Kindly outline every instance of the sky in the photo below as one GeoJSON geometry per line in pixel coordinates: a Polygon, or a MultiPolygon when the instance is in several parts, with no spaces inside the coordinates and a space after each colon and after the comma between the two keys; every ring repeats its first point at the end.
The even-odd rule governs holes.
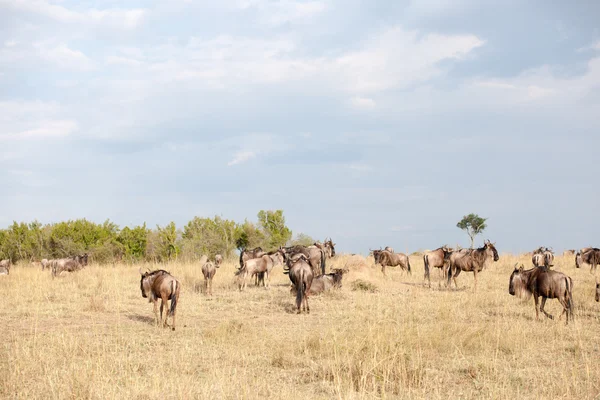
{"type": "Polygon", "coordinates": [[[598,245],[600,233],[600,24],[600,2],[440,0],[370,1],[349,0],[93,1],[0,0],[0,228],[16,220],[48,223],[80,218],[101,222],[108,218],[122,226],[146,223],[151,226],[175,221],[180,227],[195,216],[255,221],[260,209],[283,209],[289,227],[318,239],[333,237],[338,251],[360,253],[387,245],[404,252],[450,244],[468,246],[468,236],[455,226],[462,216],[473,212],[487,218],[488,229],[476,240],[491,239],[501,253],[528,251],[542,245],[562,249],[598,245]]]}

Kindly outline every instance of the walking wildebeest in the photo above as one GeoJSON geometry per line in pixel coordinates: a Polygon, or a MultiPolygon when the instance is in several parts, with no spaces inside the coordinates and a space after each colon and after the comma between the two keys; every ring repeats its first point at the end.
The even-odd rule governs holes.
{"type": "Polygon", "coordinates": [[[82,255],[78,255],[68,258],[52,260],[51,259],[50,263],[52,270],[52,276],[55,277],[59,275],[63,272],[71,272],[79,270],[88,265],[88,254],[86,253],[82,255]]]}
{"type": "Polygon", "coordinates": [[[202,266],[202,272],[204,277],[205,283],[205,293],[212,296],[212,286],[213,288],[212,282],[213,278],[216,273],[216,268],[219,268],[220,266],[217,262],[213,263],[209,261],[202,266]]]}
{"type": "Polygon", "coordinates": [[[540,266],[551,267],[553,266],[554,256],[552,249],[541,247],[533,251],[532,258],[532,264],[537,267],[540,266]]]}
{"type": "Polygon", "coordinates": [[[596,248],[584,248],[577,252],[575,259],[576,267],[579,268],[585,263],[590,265],[590,273],[595,273],[597,265],[600,264],[600,249],[596,248]]]}
{"type": "Polygon", "coordinates": [[[300,314],[302,305],[306,313],[310,313],[308,301],[308,295],[310,291],[314,277],[313,270],[308,261],[308,258],[303,254],[297,254],[292,258],[288,258],[287,263],[287,272],[292,283],[296,289],[296,301],[297,313],[300,314]]]}
{"type": "Polygon", "coordinates": [[[216,256],[215,254],[215,263],[218,268],[222,263],[223,261],[223,258],[221,254],[217,254],[216,256]]]}
{"type": "Polygon", "coordinates": [[[411,274],[411,268],[409,258],[406,254],[400,253],[393,253],[386,250],[382,250],[378,255],[377,261],[382,267],[382,273],[386,276],[385,269],[386,266],[393,267],[400,266],[402,270],[407,270],[408,273],[411,274]]]}
{"type": "Polygon", "coordinates": [[[566,322],[568,325],[569,317],[573,320],[573,305],[572,292],[573,288],[572,279],[561,272],[549,270],[547,267],[537,267],[527,270],[521,265],[520,269],[515,268],[510,277],[509,286],[509,294],[524,297],[534,296],[534,303],[536,311],[536,320],[539,319],[539,310],[541,310],[548,318],[553,319],[552,315],[547,313],[544,309],[545,303],[548,298],[557,298],[563,307],[563,311],[560,316],[559,319],[566,313],[566,322]],[[538,310],[538,296],[542,296],[540,309],[538,310]]]}
{"type": "Polygon", "coordinates": [[[306,247],[304,246],[298,245],[296,246],[288,247],[282,248],[282,249],[288,258],[300,253],[305,255],[310,265],[313,270],[313,275],[317,276],[325,274],[326,268],[326,253],[323,249],[319,249],[316,245],[306,247]]]}
{"type": "Polygon", "coordinates": [[[176,321],[176,309],[179,297],[181,285],[177,279],[168,272],[163,270],[157,270],[150,272],[143,273],[140,268],[139,272],[141,273],[140,287],[143,297],[149,299],[149,302],[153,302],[154,307],[155,321],[157,325],[162,325],[167,328],[167,321],[169,313],[172,317],[172,330],[175,331],[176,321]],[[158,300],[161,299],[160,312],[160,321],[158,313],[158,300]],[[165,308],[165,316],[163,322],[163,308],[165,308]],[[169,299],[171,301],[170,310],[168,306],[169,299]]]}
{"type": "Polygon", "coordinates": [[[425,273],[424,275],[424,279],[428,279],[429,287],[431,287],[430,276],[430,268],[433,267],[438,268],[442,268],[445,272],[445,265],[447,264],[450,254],[452,254],[452,250],[445,245],[437,249],[429,252],[428,252],[423,255],[425,273]]]}
{"type": "Polygon", "coordinates": [[[245,261],[243,267],[237,271],[236,275],[238,275],[240,281],[238,290],[243,291],[246,286],[246,278],[255,274],[264,273],[266,276],[266,288],[269,288],[270,274],[273,267],[278,265],[282,265],[285,259],[285,255],[282,250],[278,250],[270,254],[265,254],[258,258],[249,259],[245,261]]]}
{"type": "Polygon", "coordinates": [[[10,259],[0,260],[0,275],[7,275],[10,273],[10,269],[12,265],[12,263],[10,259]]]}
{"type": "Polygon", "coordinates": [[[477,273],[481,271],[484,267],[484,264],[491,258],[495,263],[499,258],[498,253],[494,245],[488,239],[482,248],[475,249],[455,259],[453,263],[451,263],[448,269],[448,276],[447,281],[449,286],[453,278],[456,288],[457,286],[456,278],[460,273],[461,271],[472,272],[474,273],[474,290],[476,290],[477,284],[477,273]]]}

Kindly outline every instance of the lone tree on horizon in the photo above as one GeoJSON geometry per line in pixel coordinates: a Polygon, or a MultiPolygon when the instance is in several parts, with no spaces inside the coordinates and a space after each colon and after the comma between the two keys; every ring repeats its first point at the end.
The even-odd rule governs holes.
{"type": "Polygon", "coordinates": [[[471,248],[473,248],[475,236],[483,232],[487,226],[485,222],[488,218],[483,218],[475,214],[471,213],[463,217],[462,220],[457,223],[457,227],[467,232],[470,238],[471,242],[471,248]]]}

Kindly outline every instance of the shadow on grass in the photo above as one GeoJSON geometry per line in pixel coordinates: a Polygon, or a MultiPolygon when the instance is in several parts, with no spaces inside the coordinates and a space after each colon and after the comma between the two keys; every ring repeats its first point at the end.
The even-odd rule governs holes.
{"type": "Polygon", "coordinates": [[[155,325],[155,320],[153,316],[142,315],[136,314],[129,314],[131,315],[127,315],[127,318],[133,321],[140,322],[150,325],[155,325]]]}

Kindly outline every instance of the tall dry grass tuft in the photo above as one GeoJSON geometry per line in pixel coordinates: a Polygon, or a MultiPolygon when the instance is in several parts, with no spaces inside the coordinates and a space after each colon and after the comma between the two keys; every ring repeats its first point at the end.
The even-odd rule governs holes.
{"type": "MultiPolygon", "coordinates": [[[[273,272],[270,290],[251,285],[241,294],[235,285],[235,261],[226,262],[217,270],[212,297],[204,296],[200,264],[178,262],[163,266],[147,264],[148,269],[164,268],[180,279],[183,287],[178,307],[178,330],[174,332],[155,327],[151,304],[141,297],[137,266],[102,267],[95,265],[53,280],[48,273],[26,266],[16,265],[9,276],[0,277],[0,289],[4,300],[0,313],[3,324],[0,352],[0,397],[23,399],[50,398],[129,399],[188,398],[466,398],[597,398],[600,392],[598,330],[600,323],[600,305],[594,301],[595,281],[587,269],[576,270],[572,258],[557,257],[555,268],[574,278],[575,323],[569,325],[545,319],[536,322],[532,300],[522,300],[508,295],[508,279],[516,262],[530,266],[529,258],[504,254],[480,274],[478,291],[473,293],[473,275],[465,272],[458,277],[459,289],[447,289],[439,271],[432,271],[432,289],[423,286],[423,257],[411,255],[412,275],[390,267],[385,278],[370,258],[340,255],[327,264],[331,267],[348,268],[341,290],[310,298],[311,315],[296,315],[288,278],[278,266],[273,272]]],[[[562,309],[555,300],[549,300],[546,309],[556,315],[562,309]]]]}

